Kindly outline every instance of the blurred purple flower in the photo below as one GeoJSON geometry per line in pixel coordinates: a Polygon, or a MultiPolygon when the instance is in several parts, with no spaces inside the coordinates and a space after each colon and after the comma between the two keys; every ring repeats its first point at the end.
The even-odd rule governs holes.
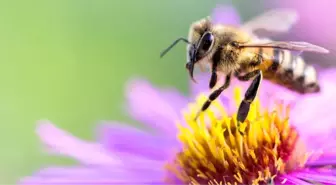
{"type": "Polygon", "coordinates": [[[213,10],[211,17],[212,19],[212,23],[217,24],[219,23],[224,24],[233,25],[237,26],[241,24],[240,16],[234,7],[231,6],[219,5],[213,10]]]}
{"type": "MultiPolygon", "coordinates": [[[[229,132],[229,138],[224,137],[224,130],[220,127],[215,127],[216,123],[230,124],[222,109],[226,108],[229,113],[233,118],[237,109],[236,104],[232,99],[239,99],[233,88],[238,85],[245,89],[248,84],[235,81],[221,96],[219,101],[208,111],[207,124],[212,123],[208,133],[207,128],[197,124],[189,119],[195,112],[195,105],[189,104],[188,112],[184,112],[184,118],[181,118],[181,111],[191,102],[201,94],[207,91],[209,76],[201,76],[197,77],[199,84],[191,84],[191,94],[189,98],[185,97],[173,89],[158,90],[153,87],[145,80],[132,81],[127,88],[128,109],[132,117],[152,128],[155,133],[151,133],[136,129],[119,122],[103,122],[99,128],[97,142],[83,141],[47,121],[41,121],[38,126],[37,133],[43,143],[51,154],[68,156],[78,161],[78,166],[46,167],[30,177],[23,178],[20,183],[37,185],[42,184],[133,184],[185,184],[188,180],[203,183],[200,179],[214,175],[213,179],[242,181],[247,182],[258,179],[265,180],[269,177],[275,177],[274,181],[278,184],[311,184],[315,183],[336,184],[336,135],[335,124],[336,118],[333,112],[336,108],[336,104],[329,102],[334,99],[336,88],[334,80],[336,76],[336,70],[324,71],[320,77],[322,92],[318,94],[302,96],[289,91],[283,88],[264,81],[259,92],[260,104],[267,110],[271,109],[272,101],[280,98],[294,104],[290,112],[290,127],[285,126],[286,120],[282,124],[280,117],[273,119],[270,113],[266,113],[260,121],[257,115],[261,112],[258,107],[253,108],[248,118],[250,122],[246,138],[229,132]],[[253,156],[250,152],[256,152],[259,162],[251,168],[248,164],[254,164],[252,160],[245,160],[234,153],[241,148],[232,143],[241,142],[251,151],[242,154],[253,156]],[[240,169],[242,165],[246,165],[248,175],[225,173],[216,174],[220,168],[227,170],[240,169]],[[204,151],[206,147],[218,150],[218,148],[230,153],[221,157],[227,161],[214,160],[221,152],[204,151]],[[217,143],[212,141],[202,142],[210,133],[213,139],[222,138],[217,143]],[[268,141],[274,141],[274,147],[280,151],[267,150],[268,141]],[[202,152],[194,153],[191,147],[195,147],[208,154],[202,156],[202,152]],[[209,165],[197,172],[204,161],[208,164],[213,164],[213,168],[209,165]],[[313,152],[306,161],[302,158],[309,152],[313,152]],[[271,162],[273,158],[266,158],[274,155],[279,160],[271,162]],[[223,141],[231,146],[222,148],[223,141]],[[234,163],[234,159],[242,160],[242,163],[234,163]],[[211,117],[211,113],[217,114],[216,118],[211,117]],[[269,128],[260,128],[259,124],[269,128]],[[259,140],[266,143],[258,144],[259,140]],[[279,130],[273,130],[277,125],[279,130]],[[274,175],[274,170],[280,173],[274,175]],[[263,176],[257,176],[259,171],[263,176]],[[196,166],[189,166],[190,162],[196,166]],[[261,151],[270,153],[257,153],[261,151]]],[[[227,17],[231,17],[236,20],[236,16],[231,12],[227,17]]]]}
{"type": "Polygon", "coordinates": [[[317,1],[313,0],[284,0],[280,1],[276,1],[268,2],[272,5],[276,7],[290,8],[294,8],[299,13],[300,20],[297,24],[297,28],[296,30],[298,35],[294,35],[297,37],[303,35],[311,39],[319,41],[336,41],[336,36],[332,33],[336,33],[336,26],[335,28],[336,19],[334,7],[336,6],[336,1],[328,0],[321,0],[317,1]]]}
{"type": "Polygon", "coordinates": [[[293,9],[297,11],[299,16],[299,20],[297,24],[293,27],[288,35],[283,36],[282,40],[286,39],[287,40],[301,40],[313,43],[324,47],[331,51],[331,53],[327,55],[319,56],[321,55],[315,55],[312,53],[307,53],[306,58],[309,62],[316,63],[316,65],[320,65],[324,66],[329,65],[335,66],[334,60],[335,60],[336,41],[336,37],[334,33],[336,32],[336,15],[335,11],[336,1],[330,0],[282,0],[280,1],[265,1],[268,7],[275,8],[289,8],[293,9]]]}

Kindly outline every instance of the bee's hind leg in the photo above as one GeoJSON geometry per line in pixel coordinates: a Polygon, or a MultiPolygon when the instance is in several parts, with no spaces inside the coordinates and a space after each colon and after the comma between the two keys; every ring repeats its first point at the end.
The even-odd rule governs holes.
{"type": "Polygon", "coordinates": [[[235,74],[235,78],[236,76],[238,80],[243,81],[248,81],[252,78],[259,74],[260,72],[260,70],[254,70],[254,71],[247,73],[244,75],[239,75],[239,74],[237,71],[235,74]]]}
{"type": "MultiPolygon", "coordinates": [[[[238,129],[241,122],[242,124],[245,120],[249,112],[251,103],[253,102],[256,96],[262,80],[262,72],[260,71],[257,72],[254,79],[252,82],[246,92],[244,98],[241,103],[238,110],[237,117],[238,129]]],[[[246,74],[247,75],[250,73],[246,74]]],[[[251,73],[253,73],[252,71],[251,73]]]]}
{"type": "Polygon", "coordinates": [[[195,120],[198,118],[200,113],[208,109],[212,102],[213,101],[218,98],[219,95],[228,87],[229,87],[231,79],[231,73],[227,75],[226,76],[225,81],[223,85],[217,89],[212,92],[209,96],[206,102],[205,101],[201,109],[197,114],[195,118],[195,120]]]}

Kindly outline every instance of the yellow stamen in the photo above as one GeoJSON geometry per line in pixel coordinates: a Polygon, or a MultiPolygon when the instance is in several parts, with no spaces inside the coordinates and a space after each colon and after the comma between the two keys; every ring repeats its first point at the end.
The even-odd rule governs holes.
{"type": "MultiPolygon", "coordinates": [[[[195,115],[207,98],[205,95],[200,95],[196,103],[189,106],[189,112],[184,113],[184,118],[187,125],[178,124],[178,138],[182,145],[181,151],[177,153],[173,161],[167,164],[167,170],[183,183],[188,184],[207,184],[211,185],[220,184],[226,185],[233,184],[255,184],[264,183],[275,178],[277,174],[281,174],[300,167],[305,163],[307,152],[301,152],[303,147],[299,141],[297,132],[289,123],[289,107],[284,107],[283,103],[278,103],[275,110],[271,111],[261,111],[259,99],[256,99],[252,104],[249,113],[245,122],[237,128],[236,113],[229,116],[222,104],[216,99],[212,106],[206,111],[200,115],[197,121],[194,120],[195,115]],[[239,131],[243,131],[244,135],[240,135],[239,131]],[[220,113],[220,118],[215,112],[220,113]]],[[[241,103],[241,88],[234,88],[234,100],[237,106],[241,103]]]]}

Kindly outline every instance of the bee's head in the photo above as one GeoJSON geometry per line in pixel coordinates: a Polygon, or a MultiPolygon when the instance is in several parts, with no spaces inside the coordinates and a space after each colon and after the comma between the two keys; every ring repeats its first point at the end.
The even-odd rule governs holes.
{"type": "Polygon", "coordinates": [[[188,46],[188,61],[186,65],[186,67],[189,71],[191,77],[193,77],[193,69],[195,64],[203,59],[209,54],[212,49],[214,45],[215,38],[213,34],[207,30],[198,41],[194,42],[188,46]]]}
{"type": "Polygon", "coordinates": [[[162,52],[161,57],[165,54],[174,46],[180,41],[184,41],[188,44],[187,51],[187,60],[186,67],[189,72],[191,78],[194,82],[193,73],[195,64],[199,62],[211,53],[213,46],[214,48],[215,38],[214,34],[210,31],[209,32],[211,25],[210,18],[208,17],[196,22],[191,25],[188,39],[183,38],[179,38],[174,41],[167,49],[162,52]]]}

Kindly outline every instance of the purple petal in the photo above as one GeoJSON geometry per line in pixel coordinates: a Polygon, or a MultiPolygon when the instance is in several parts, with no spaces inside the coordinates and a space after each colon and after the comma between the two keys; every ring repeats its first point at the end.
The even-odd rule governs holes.
{"type": "Polygon", "coordinates": [[[126,177],[124,176],[120,178],[124,178],[120,180],[112,177],[99,178],[83,177],[85,178],[79,177],[56,177],[52,178],[34,177],[28,177],[24,179],[19,182],[20,185],[71,185],[99,185],[128,184],[132,183],[141,184],[153,183],[153,180],[150,180],[142,182],[141,179],[137,181],[133,179],[131,175],[126,175],[126,177]]]}
{"type": "Polygon", "coordinates": [[[238,13],[235,8],[231,6],[219,5],[213,10],[211,17],[212,23],[215,24],[233,25],[236,26],[240,25],[240,17],[238,13]]]}
{"type": "Polygon", "coordinates": [[[83,167],[85,166],[81,167],[73,166],[75,167],[49,167],[41,170],[37,172],[34,176],[45,177],[62,177],[77,176],[81,176],[86,177],[84,176],[99,177],[108,177],[111,172],[108,171],[103,169],[104,168],[95,168],[94,166],[90,167],[91,166],[83,167]]]}
{"type": "Polygon", "coordinates": [[[119,176],[118,178],[108,177],[102,178],[98,178],[84,177],[86,178],[78,177],[66,178],[58,177],[54,178],[28,177],[24,179],[19,182],[20,185],[109,185],[130,184],[148,184],[163,185],[167,183],[163,182],[162,183],[162,179],[155,179],[148,177],[149,175],[145,177],[138,178],[138,176],[134,176],[127,174],[123,175],[125,176],[119,176]]]}
{"type": "Polygon", "coordinates": [[[295,185],[298,183],[295,183],[291,181],[290,181],[285,177],[287,176],[280,175],[278,176],[274,179],[274,184],[277,185],[295,185]]]}
{"type": "Polygon", "coordinates": [[[175,124],[179,117],[179,111],[181,110],[176,110],[175,103],[179,106],[179,102],[174,102],[169,99],[165,99],[162,95],[147,82],[143,80],[136,80],[129,83],[127,90],[127,95],[129,106],[129,110],[131,114],[135,119],[147,124],[159,131],[166,132],[172,134],[176,134],[176,129],[175,124]]]}
{"type": "Polygon", "coordinates": [[[163,136],[153,135],[128,126],[126,126],[109,122],[104,122],[99,128],[99,141],[107,148],[112,152],[117,151],[134,154],[147,158],[154,160],[166,160],[168,156],[172,153],[172,148],[176,146],[176,142],[175,137],[171,138],[168,136],[163,136]]]}
{"type": "MultiPolygon", "coordinates": [[[[199,74],[195,75],[196,77],[197,83],[190,81],[190,88],[191,94],[190,92],[193,102],[200,94],[204,94],[209,95],[211,91],[209,88],[210,75],[207,72],[206,74],[202,73],[204,74],[199,74]]],[[[220,99],[224,105],[225,106],[227,107],[229,104],[229,100],[232,99],[231,93],[229,90],[226,90],[220,95],[220,99]]],[[[220,84],[221,84],[223,80],[224,79],[218,79],[221,81],[217,83],[220,84]]]]}
{"type": "Polygon", "coordinates": [[[96,168],[74,167],[57,167],[55,168],[48,168],[40,171],[34,176],[25,178],[20,181],[20,184],[24,185],[32,184],[36,185],[41,184],[84,184],[88,185],[89,184],[93,185],[98,184],[116,184],[123,183],[129,184],[134,183],[143,184],[156,183],[161,184],[164,177],[164,170],[145,170],[129,171],[121,170],[117,168],[96,168]]]}
{"type": "Polygon", "coordinates": [[[160,95],[164,98],[163,99],[171,101],[169,102],[174,102],[171,106],[178,112],[182,110],[187,107],[187,106],[190,101],[186,96],[184,96],[179,92],[173,89],[165,89],[160,91],[160,95]]]}
{"type": "Polygon", "coordinates": [[[162,161],[158,161],[147,159],[137,155],[136,153],[126,153],[118,151],[112,152],[103,146],[103,144],[85,142],[58,128],[46,121],[43,121],[38,128],[38,134],[45,145],[54,153],[71,157],[77,160],[81,163],[86,165],[105,166],[113,166],[117,168],[124,167],[131,167],[135,164],[142,165],[146,165],[142,169],[145,167],[156,168],[154,167],[162,168],[162,161]]]}
{"type": "Polygon", "coordinates": [[[68,156],[73,158],[84,164],[95,165],[118,165],[122,163],[118,158],[114,157],[105,149],[104,149],[102,145],[83,141],[78,139],[70,134],[58,128],[54,125],[48,121],[40,121],[37,129],[37,133],[43,143],[51,150],[55,153],[62,155],[68,156]]]}
{"type": "Polygon", "coordinates": [[[335,143],[336,137],[336,131],[335,129],[331,129],[328,131],[326,131],[322,133],[318,132],[313,134],[307,133],[309,134],[303,133],[301,133],[301,137],[308,145],[307,144],[307,149],[310,151],[326,151],[329,153],[336,153],[336,141],[335,143]]]}
{"type": "Polygon", "coordinates": [[[335,147],[333,148],[326,148],[325,151],[327,153],[322,153],[318,154],[318,152],[315,156],[314,153],[308,161],[307,160],[306,166],[325,166],[336,165],[336,149],[335,147]],[[332,152],[330,152],[330,150],[335,150],[332,152]]]}
{"type": "Polygon", "coordinates": [[[104,184],[127,183],[156,184],[161,183],[165,173],[163,166],[164,166],[164,162],[155,162],[127,154],[121,155],[121,153],[117,153],[123,158],[123,164],[118,166],[113,165],[111,166],[107,165],[103,166],[91,165],[87,165],[80,167],[51,167],[43,169],[35,174],[31,177],[27,177],[20,181],[21,184],[80,184],[104,184]]]}
{"type": "Polygon", "coordinates": [[[197,80],[197,83],[194,83],[194,82],[190,80],[189,82],[190,82],[191,95],[194,99],[196,97],[201,93],[203,93],[209,91],[209,84],[208,86],[210,79],[211,75],[207,73],[203,73],[205,74],[199,74],[195,75],[195,79],[197,80]]]}
{"type": "Polygon", "coordinates": [[[105,177],[117,176],[129,173],[130,174],[135,174],[143,176],[145,176],[149,174],[152,174],[154,178],[157,176],[162,177],[164,170],[158,168],[153,166],[153,168],[149,168],[146,166],[142,166],[145,168],[131,168],[133,167],[127,168],[121,168],[94,166],[85,166],[83,167],[51,167],[43,169],[35,174],[35,176],[46,177],[61,177],[74,176],[78,176],[105,177]]]}
{"type": "Polygon", "coordinates": [[[332,83],[336,84],[336,82],[334,80],[336,77],[336,69],[334,68],[330,68],[332,69],[326,69],[322,70],[318,73],[321,75],[319,77],[321,82],[326,81],[332,82],[332,83]]]}
{"type": "MultiPolygon", "coordinates": [[[[204,73],[195,75],[196,77],[197,83],[190,81],[191,96],[194,98],[195,98],[201,94],[202,93],[209,94],[210,90],[209,85],[211,75],[208,73],[204,73]]],[[[248,84],[249,83],[243,83],[238,81],[234,79],[232,79],[231,84],[220,96],[221,100],[226,104],[230,102],[227,101],[232,100],[233,96],[233,89],[238,86],[244,88],[246,88],[248,84]]],[[[216,83],[217,88],[222,84],[224,84],[224,78],[219,78],[217,84],[216,83]]],[[[216,87],[213,88],[216,89],[216,87]]]]}
{"type": "MultiPolygon", "coordinates": [[[[331,49],[335,49],[335,43],[336,39],[332,33],[336,33],[336,27],[333,26],[336,21],[336,16],[332,16],[328,19],[324,19],[324,17],[329,16],[335,14],[334,9],[336,2],[331,0],[322,0],[318,1],[312,0],[305,1],[299,0],[283,0],[279,1],[265,1],[269,6],[276,7],[280,7],[291,8],[295,9],[302,18],[295,27],[291,33],[292,37],[290,38],[298,38],[307,40],[311,41],[315,43],[323,43],[327,47],[331,49]],[[312,29],[310,28],[315,27],[319,29],[312,29]],[[302,30],[310,30],[306,32],[302,30]],[[323,37],[320,36],[323,35],[323,37]]],[[[327,58],[333,58],[333,54],[327,58]]],[[[317,62],[325,62],[323,60],[317,62]]]]}
{"type": "Polygon", "coordinates": [[[325,183],[336,184],[336,178],[335,174],[331,174],[330,172],[325,172],[320,170],[316,170],[316,171],[311,170],[311,171],[296,172],[291,174],[291,175],[301,179],[303,179],[307,181],[311,181],[321,183],[325,183]]]}
{"type": "Polygon", "coordinates": [[[330,168],[326,167],[327,168],[316,168],[303,170],[302,172],[313,173],[311,172],[316,173],[322,173],[322,174],[335,176],[336,174],[336,169],[331,167],[330,168]]]}
{"type": "Polygon", "coordinates": [[[330,110],[336,110],[336,104],[330,102],[330,100],[333,100],[336,92],[336,85],[325,81],[323,81],[323,87],[322,85],[323,90],[321,93],[309,95],[305,95],[303,98],[298,100],[294,108],[291,112],[291,117],[292,121],[295,125],[299,129],[301,133],[308,134],[315,134],[317,133],[322,134],[336,128],[336,118],[333,111],[330,110]]]}
{"type": "MultiPolygon", "coordinates": [[[[280,178],[285,179],[287,180],[285,181],[284,185],[311,185],[311,183],[309,183],[299,179],[299,178],[296,177],[291,175],[281,175],[280,178]]],[[[283,183],[277,183],[280,185],[280,184],[282,185],[283,183]]]]}

